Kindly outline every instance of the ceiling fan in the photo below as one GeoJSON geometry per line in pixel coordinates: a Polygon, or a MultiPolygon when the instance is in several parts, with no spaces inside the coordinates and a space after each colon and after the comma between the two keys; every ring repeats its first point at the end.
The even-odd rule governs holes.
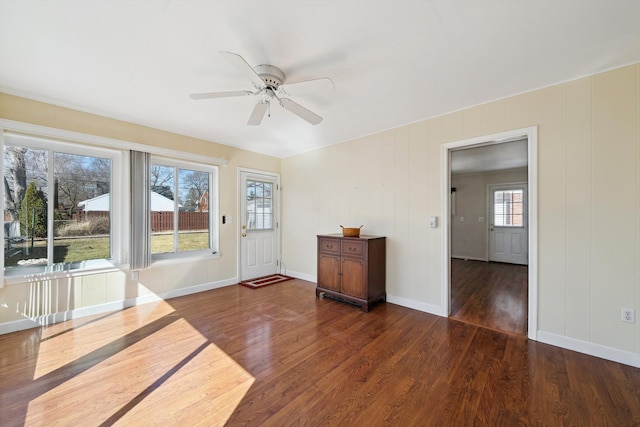
{"type": "Polygon", "coordinates": [[[285,84],[285,74],[277,67],[267,64],[258,65],[252,68],[239,54],[224,51],[220,53],[254,84],[255,91],[246,90],[202,93],[191,94],[190,97],[195,100],[241,96],[258,95],[260,98],[246,124],[255,126],[260,125],[266,112],[270,109],[271,101],[275,100],[284,108],[313,125],[319,124],[323,118],[299,104],[283,96],[290,96],[301,88],[323,90],[336,88],[333,81],[327,77],[285,84]]]}

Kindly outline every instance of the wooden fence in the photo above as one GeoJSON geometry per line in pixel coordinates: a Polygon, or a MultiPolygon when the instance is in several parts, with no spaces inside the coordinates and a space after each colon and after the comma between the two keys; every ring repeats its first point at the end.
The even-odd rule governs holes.
{"type": "MultiPolygon", "coordinates": [[[[179,212],[178,219],[178,229],[182,231],[185,230],[207,230],[209,227],[209,212],[179,212]]],[[[155,211],[151,213],[151,231],[168,231],[173,230],[174,213],[165,211],[155,211]]]]}
{"type": "Polygon", "coordinates": [[[71,219],[79,222],[82,221],[89,220],[95,218],[109,218],[110,214],[108,211],[92,211],[88,212],[82,211],[77,212],[73,213],[71,219]]]}
{"type": "MultiPolygon", "coordinates": [[[[182,231],[187,230],[207,230],[209,227],[209,212],[179,212],[178,221],[178,229],[182,231]]],[[[169,231],[173,230],[174,212],[155,211],[151,213],[151,229],[153,232],[160,231],[169,231]]],[[[72,219],[79,221],[88,220],[92,218],[109,218],[109,212],[105,211],[91,211],[87,212],[81,211],[73,214],[72,219]]]]}

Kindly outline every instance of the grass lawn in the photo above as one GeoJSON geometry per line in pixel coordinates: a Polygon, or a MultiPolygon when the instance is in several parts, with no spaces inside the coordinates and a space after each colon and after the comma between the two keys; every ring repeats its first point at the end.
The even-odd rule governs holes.
{"type": "MultiPolygon", "coordinates": [[[[179,233],[178,240],[178,245],[179,251],[183,251],[207,249],[209,246],[209,234],[207,230],[203,232],[185,232],[179,233]]],[[[151,234],[151,248],[152,254],[173,252],[174,236],[171,234],[151,234]]]]}
{"type": "MultiPolygon", "coordinates": [[[[54,263],[65,263],[96,259],[108,259],[110,255],[110,242],[108,236],[91,236],[74,238],[54,238],[54,263]]],[[[21,260],[47,258],[46,240],[36,239],[32,248],[30,242],[13,243],[9,251],[5,251],[5,266],[15,266],[21,260]]],[[[205,232],[187,232],[179,234],[179,250],[183,251],[205,249],[209,247],[209,233],[205,232]]],[[[151,238],[152,253],[160,253],[173,252],[173,234],[153,234],[151,238]]]]}

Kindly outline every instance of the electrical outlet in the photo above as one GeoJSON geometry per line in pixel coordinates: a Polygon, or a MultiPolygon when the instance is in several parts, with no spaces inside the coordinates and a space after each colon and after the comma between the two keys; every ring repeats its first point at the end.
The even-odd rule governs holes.
{"type": "Polygon", "coordinates": [[[623,308],[621,308],[621,321],[631,323],[635,323],[635,313],[633,309],[623,308]]]}

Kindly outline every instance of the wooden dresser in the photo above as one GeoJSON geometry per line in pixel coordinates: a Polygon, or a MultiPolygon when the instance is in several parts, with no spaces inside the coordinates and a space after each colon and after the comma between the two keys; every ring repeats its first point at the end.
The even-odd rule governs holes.
{"type": "Polygon", "coordinates": [[[386,238],[378,236],[343,237],[342,234],[317,235],[318,252],[316,296],[321,298],[325,296],[359,305],[363,311],[368,312],[372,304],[378,301],[386,301],[385,279],[386,273],[386,238]]]}

